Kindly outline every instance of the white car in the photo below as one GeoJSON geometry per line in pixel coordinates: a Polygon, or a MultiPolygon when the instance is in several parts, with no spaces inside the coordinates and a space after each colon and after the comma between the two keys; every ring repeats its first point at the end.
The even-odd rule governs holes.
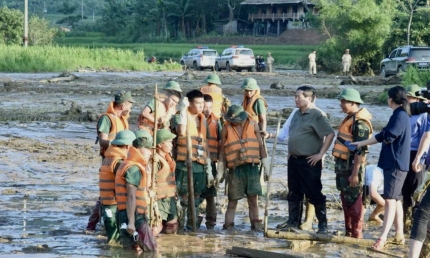
{"type": "Polygon", "coordinates": [[[206,46],[199,46],[193,49],[192,49],[185,55],[181,58],[180,63],[183,66],[191,67],[195,70],[208,68],[213,69],[217,55],[217,51],[213,49],[210,49],[206,46]]]}
{"type": "Polygon", "coordinates": [[[235,70],[239,71],[245,69],[249,71],[254,71],[256,63],[254,55],[252,49],[241,46],[232,46],[232,47],[225,49],[220,56],[217,57],[215,63],[215,70],[219,71],[223,69],[230,71],[235,70]]]}

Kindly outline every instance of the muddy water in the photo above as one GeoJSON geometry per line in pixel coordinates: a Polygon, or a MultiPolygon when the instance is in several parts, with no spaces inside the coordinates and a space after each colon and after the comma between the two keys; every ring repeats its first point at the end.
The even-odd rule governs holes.
{"type": "MultiPolygon", "coordinates": [[[[99,225],[95,235],[86,235],[84,231],[91,209],[98,195],[98,170],[100,162],[94,142],[95,123],[71,121],[58,121],[50,118],[61,117],[74,100],[86,110],[103,111],[113,92],[122,89],[135,90],[137,102],[132,111],[138,113],[151,93],[139,90],[142,84],[153,84],[165,81],[167,77],[178,77],[182,74],[161,73],[82,74],[77,82],[58,84],[45,84],[38,81],[55,75],[53,74],[8,74],[1,77],[18,82],[18,87],[7,91],[1,88],[3,93],[0,97],[0,110],[3,114],[21,111],[30,112],[40,112],[48,121],[12,121],[0,123],[0,249],[1,257],[24,257],[37,255],[41,257],[136,257],[135,253],[128,253],[117,247],[107,247],[99,225]]],[[[240,201],[236,212],[235,230],[230,232],[221,231],[227,202],[222,185],[218,199],[218,222],[215,230],[206,231],[203,223],[200,232],[173,236],[161,236],[157,239],[161,250],[153,257],[212,257],[225,256],[225,250],[234,246],[239,246],[279,252],[294,253],[287,249],[285,240],[265,239],[262,233],[250,232],[246,201],[240,201]]],[[[272,181],[272,196],[269,207],[269,228],[274,228],[278,223],[283,222],[287,213],[287,206],[284,200],[287,182],[286,171],[287,145],[279,143],[276,151],[272,181]]],[[[328,210],[329,227],[334,233],[343,231],[342,211],[336,207],[339,197],[334,184],[333,162],[329,154],[325,161],[322,181],[331,209],[328,210]]],[[[298,253],[306,257],[379,257],[357,246],[326,244],[320,243],[298,253]]],[[[318,80],[324,84],[318,84],[316,78],[302,78],[285,76],[279,79],[290,82],[287,86],[292,90],[298,85],[310,82],[322,90],[326,85],[337,84],[337,79],[323,78],[318,80]]],[[[317,105],[331,115],[330,119],[333,124],[344,117],[338,107],[338,101],[326,98],[318,98],[317,105]]],[[[240,103],[240,94],[234,94],[243,75],[222,74],[223,84],[234,103],[240,103]]],[[[276,111],[293,105],[292,97],[287,97],[288,89],[282,94],[268,94],[267,99],[271,109],[276,111]]],[[[392,111],[383,106],[366,105],[379,123],[386,123],[392,111]]],[[[367,224],[364,238],[375,238],[380,230],[380,226],[367,224]]],[[[193,81],[182,81],[185,89],[201,84],[204,73],[193,81]]],[[[370,164],[377,161],[379,147],[372,145],[369,156],[370,164]]],[[[258,77],[264,90],[278,77],[258,77]]],[[[264,217],[265,197],[259,200],[260,218],[264,217]]],[[[405,253],[406,249],[389,248],[391,252],[405,253]]],[[[359,91],[373,91],[372,87],[360,87],[359,91]]],[[[273,141],[268,141],[268,151],[272,153],[273,141]]],[[[340,91],[336,86],[331,86],[331,92],[340,91]]],[[[275,132],[272,126],[269,131],[275,132]]]]}

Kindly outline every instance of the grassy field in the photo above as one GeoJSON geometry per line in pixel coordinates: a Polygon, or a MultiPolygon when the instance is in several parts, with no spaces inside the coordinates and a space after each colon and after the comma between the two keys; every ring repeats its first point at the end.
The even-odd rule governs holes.
{"type": "Polygon", "coordinates": [[[41,47],[36,46],[25,48],[18,46],[12,46],[0,45],[0,71],[5,72],[51,72],[72,70],[76,70],[80,68],[89,68],[99,70],[111,70],[122,71],[126,70],[139,71],[166,71],[181,70],[180,64],[172,64],[168,63],[162,64],[149,64],[144,61],[144,51],[133,51],[129,49],[109,48],[102,48],[92,49],[84,47],[46,46],[41,47]]]}
{"type": "MultiPolygon", "coordinates": [[[[171,59],[174,61],[179,62],[180,58],[191,49],[197,46],[197,44],[183,43],[139,43],[131,44],[107,43],[116,40],[111,38],[100,35],[95,36],[77,37],[63,37],[57,39],[57,43],[61,46],[99,48],[107,47],[112,48],[129,49],[136,52],[143,51],[146,58],[153,56],[162,61],[171,59]]],[[[266,58],[268,52],[271,52],[275,60],[275,65],[287,65],[289,66],[297,64],[299,60],[308,55],[316,46],[298,45],[253,45],[248,47],[253,49],[255,55],[262,54],[266,58]]],[[[204,45],[216,50],[217,50],[219,55],[225,48],[232,46],[230,45],[223,45],[204,45]]]]}

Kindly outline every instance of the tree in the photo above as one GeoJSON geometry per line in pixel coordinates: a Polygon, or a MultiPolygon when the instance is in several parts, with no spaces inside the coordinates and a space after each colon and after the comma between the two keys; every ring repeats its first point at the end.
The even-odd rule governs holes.
{"type": "Polygon", "coordinates": [[[34,15],[30,18],[29,23],[29,43],[32,45],[49,45],[53,43],[54,38],[57,34],[58,30],[54,28],[49,28],[49,21],[47,20],[34,15]]]}
{"type": "Polygon", "coordinates": [[[407,45],[410,45],[410,38],[411,26],[414,13],[416,10],[418,3],[422,0],[405,0],[401,1],[399,0],[399,5],[403,10],[404,12],[408,13],[409,17],[409,18],[407,26],[407,45]]]}
{"type": "Polygon", "coordinates": [[[0,44],[18,44],[22,43],[23,29],[23,21],[24,17],[21,11],[6,8],[8,7],[2,7],[0,10],[0,44]]]}
{"type": "Polygon", "coordinates": [[[373,69],[376,68],[382,56],[382,47],[387,37],[391,31],[391,24],[395,14],[395,0],[381,0],[378,4],[373,0],[362,0],[358,1],[352,0],[320,0],[319,6],[320,10],[319,15],[322,28],[330,38],[327,41],[319,50],[319,62],[327,71],[339,71],[341,64],[340,59],[346,48],[349,48],[353,57],[353,67],[356,72],[361,73],[373,74],[373,69]]]}

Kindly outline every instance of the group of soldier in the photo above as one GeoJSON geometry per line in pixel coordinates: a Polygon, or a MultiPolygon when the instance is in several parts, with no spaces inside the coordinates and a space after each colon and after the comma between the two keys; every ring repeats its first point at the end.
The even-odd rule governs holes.
{"type": "MultiPolygon", "coordinates": [[[[148,250],[155,250],[157,245],[154,237],[161,233],[171,234],[200,227],[203,219],[198,212],[200,203],[206,200],[206,229],[214,229],[217,221],[216,199],[218,186],[225,180],[228,186],[228,203],[223,229],[228,230],[234,228],[234,218],[238,200],[247,197],[251,230],[262,230],[262,221],[259,217],[257,201],[262,192],[260,177],[268,178],[269,167],[264,140],[278,135],[267,132],[267,102],[261,95],[257,80],[248,77],[241,86],[244,92],[242,105],[230,105],[222,93],[220,77],[216,74],[209,74],[205,80],[208,85],[189,91],[183,98],[180,84],[171,80],[163,88],[165,94],[156,94],[144,107],[138,119],[138,130],[134,132],[129,131],[128,117],[134,101],[130,92],[119,92],[98,121],[97,130],[102,162],[100,169],[100,198],[88,222],[87,230],[94,230],[101,216],[104,223],[109,243],[119,243],[126,248],[148,250]]],[[[296,108],[282,129],[286,131],[280,140],[288,139],[288,219],[276,227],[280,229],[300,228],[306,230],[312,229],[313,212],[307,213],[307,217],[302,224],[302,212],[303,200],[307,200],[307,210],[313,210],[318,220],[318,233],[328,233],[327,222],[326,197],[322,193],[321,176],[324,156],[335,138],[335,133],[325,113],[315,105],[316,91],[312,86],[300,86],[294,97],[296,108]]],[[[332,153],[335,161],[336,186],[340,193],[345,221],[345,235],[356,238],[362,238],[364,213],[363,196],[363,183],[366,160],[367,147],[352,148],[350,143],[364,141],[370,138],[373,132],[371,121],[372,116],[366,108],[360,106],[363,102],[358,91],[351,88],[345,88],[338,96],[340,106],[346,117],[340,125],[332,153]]],[[[407,190],[412,196],[416,188],[407,190]]],[[[395,237],[403,239],[403,235],[395,237]]],[[[414,91],[413,85],[409,92],[414,91]]]]}

